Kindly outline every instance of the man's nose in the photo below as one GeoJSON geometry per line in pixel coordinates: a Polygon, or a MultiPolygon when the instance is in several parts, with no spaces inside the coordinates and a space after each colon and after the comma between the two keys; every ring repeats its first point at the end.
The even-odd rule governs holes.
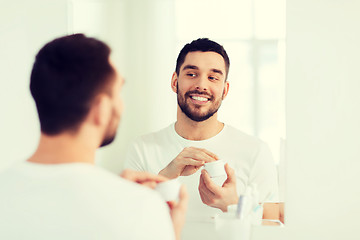
{"type": "Polygon", "coordinates": [[[196,81],[196,89],[200,91],[207,91],[208,89],[207,83],[208,84],[207,76],[200,76],[198,79],[198,81],[196,81]]]}

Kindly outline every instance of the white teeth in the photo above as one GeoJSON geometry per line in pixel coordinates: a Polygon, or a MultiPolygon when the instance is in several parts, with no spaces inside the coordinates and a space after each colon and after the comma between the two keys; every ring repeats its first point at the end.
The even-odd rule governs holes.
{"type": "Polygon", "coordinates": [[[195,100],[202,101],[208,101],[208,99],[203,97],[194,96],[190,97],[195,100]]]}

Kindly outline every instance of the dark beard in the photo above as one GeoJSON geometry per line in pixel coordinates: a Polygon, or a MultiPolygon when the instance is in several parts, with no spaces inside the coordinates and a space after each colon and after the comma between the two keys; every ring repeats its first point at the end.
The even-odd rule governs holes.
{"type": "MultiPolygon", "coordinates": [[[[190,98],[190,94],[197,94],[206,95],[210,97],[209,101],[214,101],[214,97],[209,95],[209,94],[195,90],[196,91],[190,91],[186,93],[183,98],[181,95],[178,90],[177,97],[178,104],[180,108],[185,115],[192,120],[197,122],[201,122],[206,120],[213,116],[218,110],[221,105],[221,101],[217,102],[215,102],[215,104],[211,109],[210,107],[209,111],[202,115],[192,112],[190,106],[186,103],[186,99],[190,98]]],[[[198,109],[201,107],[196,107],[194,108],[198,109]]]]}
{"type": "Polygon", "coordinates": [[[113,142],[115,138],[115,133],[113,136],[107,137],[103,140],[100,146],[101,147],[107,146],[108,145],[113,142]]]}
{"type": "MultiPolygon", "coordinates": [[[[118,125],[120,120],[118,120],[118,121],[113,132],[110,134],[106,134],[100,146],[101,147],[107,146],[107,145],[111,144],[114,140],[116,136],[118,125]]],[[[116,116],[116,113],[114,109],[113,108],[111,119],[108,125],[108,129],[107,129],[110,133],[111,126],[113,121],[117,121],[115,120],[116,116]]]]}

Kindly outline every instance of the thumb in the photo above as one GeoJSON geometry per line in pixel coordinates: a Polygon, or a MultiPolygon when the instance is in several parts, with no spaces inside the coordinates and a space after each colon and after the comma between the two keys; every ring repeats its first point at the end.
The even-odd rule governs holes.
{"type": "Polygon", "coordinates": [[[227,176],[227,180],[224,182],[227,184],[235,184],[236,182],[236,178],[234,169],[231,168],[228,164],[227,162],[225,165],[225,169],[227,176]]]}
{"type": "Polygon", "coordinates": [[[180,189],[179,196],[179,200],[178,204],[179,208],[180,208],[184,211],[186,211],[188,203],[188,194],[187,189],[185,185],[182,185],[180,189]]]}

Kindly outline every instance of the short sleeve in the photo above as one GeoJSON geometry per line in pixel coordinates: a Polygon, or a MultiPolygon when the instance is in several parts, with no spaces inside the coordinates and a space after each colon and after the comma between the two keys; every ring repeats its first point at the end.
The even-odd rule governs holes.
{"type": "Polygon", "coordinates": [[[126,155],[125,159],[124,168],[127,169],[127,168],[130,169],[138,171],[147,171],[145,167],[146,165],[145,166],[146,163],[140,148],[141,142],[140,144],[140,139],[138,139],[132,143],[129,148],[126,155]]]}
{"type": "Polygon", "coordinates": [[[250,173],[249,184],[256,184],[259,192],[259,197],[260,202],[279,202],[278,183],[278,176],[276,167],[274,162],[272,156],[271,152],[268,146],[264,143],[262,143],[259,148],[259,150],[255,156],[255,160],[250,173]]]}

